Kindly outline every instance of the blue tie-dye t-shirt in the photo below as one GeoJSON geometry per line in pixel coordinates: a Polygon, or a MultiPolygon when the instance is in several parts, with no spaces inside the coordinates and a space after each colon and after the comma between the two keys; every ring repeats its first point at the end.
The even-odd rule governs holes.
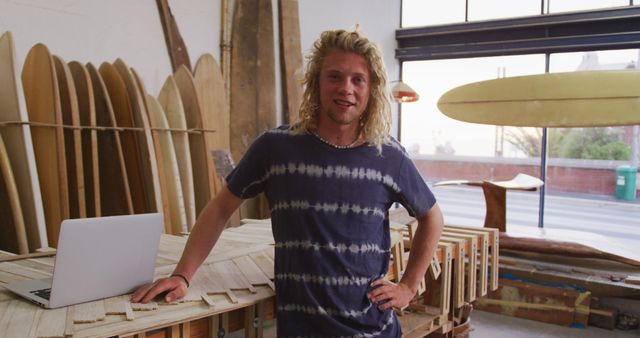
{"type": "Polygon", "coordinates": [[[265,192],[269,205],[275,242],[275,276],[278,329],[278,337],[399,337],[401,332],[397,319],[392,310],[381,311],[367,297],[371,281],[387,274],[390,257],[390,240],[388,210],[396,201],[401,204],[413,215],[423,215],[434,205],[435,198],[402,147],[393,139],[382,147],[382,152],[367,144],[347,149],[339,149],[324,143],[314,135],[293,135],[287,125],[265,132],[255,141],[234,170],[227,178],[229,191],[242,198],[250,198],[261,192],[265,192]]]}

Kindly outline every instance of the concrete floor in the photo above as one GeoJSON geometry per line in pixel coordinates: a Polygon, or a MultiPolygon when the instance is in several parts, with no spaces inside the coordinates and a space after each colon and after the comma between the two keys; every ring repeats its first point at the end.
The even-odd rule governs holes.
{"type": "MultiPolygon", "coordinates": [[[[607,330],[594,327],[588,327],[584,329],[579,329],[544,323],[529,320],[506,316],[476,310],[472,313],[471,318],[472,330],[469,337],[474,338],[500,338],[504,337],[515,338],[623,338],[640,337],[640,330],[627,331],[613,330],[607,330]]],[[[265,326],[263,338],[276,338],[276,325],[275,321],[265,322],[265,326]]],[[[244,337],[244,331],[238,331],[229,335],[230,338],[240,338],[244,337]]]]}

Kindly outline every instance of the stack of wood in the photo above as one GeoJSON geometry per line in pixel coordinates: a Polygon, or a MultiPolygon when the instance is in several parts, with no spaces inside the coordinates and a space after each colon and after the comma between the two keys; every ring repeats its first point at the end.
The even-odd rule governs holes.
{"type": "MultiPolygon", "coordinates": [[[[499,237],[497,229],[455,226],[446,225],[434,257],[418,296],[400,318],[406,337],[420,337],[433,333],[443,335],[450,333],[462,334],[468,330],[471,308],[471,304],[476,302],[478,298],[486,296],[489,292],[498,288],[499,237]]],[[[405,268],[416,228],[418,222],[401,207],[390,212],[390,219],[392,223],[392,231],[397,233],[392,236],[392,254],[393,258],[389,279],[398,280],[405,268]]]]}

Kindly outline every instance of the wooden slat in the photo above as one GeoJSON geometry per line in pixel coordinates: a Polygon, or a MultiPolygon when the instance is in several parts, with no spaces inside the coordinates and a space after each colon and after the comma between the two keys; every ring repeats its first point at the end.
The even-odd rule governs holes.
{"type": "Polygon", "coordinates": [[[244,275],[251,285],[268,285],[271,289],[275,291],[275,286],[273,283],[258,266],[249,256],[241,256],[233,259],[233,261],[238,267],[244,275]]]}
{"type": "Polygon", "coordinates": [[[66,308],[59,308],[57,309],[51,309],[42,311],[42,312],[37,323],[37,328],[35,334],[36,337],[41,338],[64,338],[66,326],[67,310],[66,308]]]}
{"type": "Polygon", "coordinates": [[[298,0],[278,0],[280,44],[280,55],[282,72],[284,120],[285,123],[294,124],[297,120],[302,98],[303,63],[301,50],[300,25],[298,0]]]}
{"type": "Polygon", "coordinates": [[[465,302],[472,302],[476,300],[477,282],[477,277],[476,273],[477,269],[478,245],[479,240],[478,236],[469,234],[463,234],[446,231],[442,234],[448,237],[466,239],[467,259],[467,266],[465,278],[467,282],[465,293],[465,302]]]}
{"type": "Polygon", "coordinates": [[[40,309],[23,300],[16,300],[18,301],[13,301],[9,304],[9,308],[5,311],[4,315],[0,321],[0,335],[5,338],[28,337],[31,330],[37,313],[40,309]]]}
{"type": "Polygon", "coordinates": [[[454,266],[455,270],[453,282],[453,304],[454,308],[459,308],[464,304],[465,286],[464,282],[465,278],[465,261],[466,251],[465,247],[466,241],[462,239],[449,238],[442,235],[440,242],[451,243],[453,246],[452,254],[454,261],[454,266]]]}
{"type": "Polygon", "coordinates": [[[74,305],[74,323],[92,323],[104,320],[106,316],[104,300],[100,300],[96,301],[74,305]]]}

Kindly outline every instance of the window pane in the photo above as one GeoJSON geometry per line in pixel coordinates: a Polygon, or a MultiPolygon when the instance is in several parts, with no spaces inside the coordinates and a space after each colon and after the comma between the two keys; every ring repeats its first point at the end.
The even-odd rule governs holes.
{"type": "MultiPolygon", "coordinates": [[[[420,101],[402,105],[402,125],[401,136],[403,145],[407,148],[424,178],[431,183],[446,180],[507,180],[522,172],[539,177],[539,159],[526,157],[504,141],[503,156],[496,156],[496,126],[472,124],[450,119],[438,111],[436,103],[442,94],[452,88],[471,82],[492,79],[506,75],[510,76],[543,73],[545,60],[543,55],[516,56],[410,62],[403,63],[403,81],[413,87],[420,95],[420,101]]],[[[482,189],[478,187],[464,186],[441,186],[434,188],[434,192],[444,213],[447,224],[475,225],[480,226],[484,224],[485,207],[482,189]]],[[[524,225],[537,224],[538,202],[538,194],[534,192],[509,192],[509,203],[517,203],[526,212],[509,212],[507,221],[524,225]]]]}
{"type": "Polygon", "coordinates": [[[532,16],[541,14],[541,0],[520,0],[516,1],[510,0],[469,0],[469,7],[468,11],[469,21],[493,19],[526,16],[532,16]]]}
{"type": "MultiPolygon", "coordinates": [[[[549,162],[547,181],[547,188],[550,195],[546,204],[545,228],[552,228],[578,230],[610,237],[607,241],[623,243],[633,247],[640,245],[640,237],[637,230],[639,209],[637,204],[616,197],[616,186],[619,182],[616,175],[616,168],[622,165],[629,165],[633,139],[638,139],[638,127],[626,126],[621,127],[587,128],[557,128],[549,129],[549,162]]],[[[596,71],[617,70],[637,67],[640,53],[639,49],[552,54],[550,58],[550,72],[596,71]]],[[[626,187],[623,181],[623,191],[631,188],[634,193],[638,187],[626,187]]]]}
{"type": "Polygon", "coordinates": [[[434,1],[414,0],[402,0],[402,27],[412,27],[434,25],[449,23],[465,22],[465,0],[434,1]]]}
{"type": "Polygon", "coordinates": [[[629,5],[629,0],[547,0],[548,4],[548,13],[555,13],[571,11],[577,11],[593,9],[599,9],[612,7],[625,6],[629,5]]]}

